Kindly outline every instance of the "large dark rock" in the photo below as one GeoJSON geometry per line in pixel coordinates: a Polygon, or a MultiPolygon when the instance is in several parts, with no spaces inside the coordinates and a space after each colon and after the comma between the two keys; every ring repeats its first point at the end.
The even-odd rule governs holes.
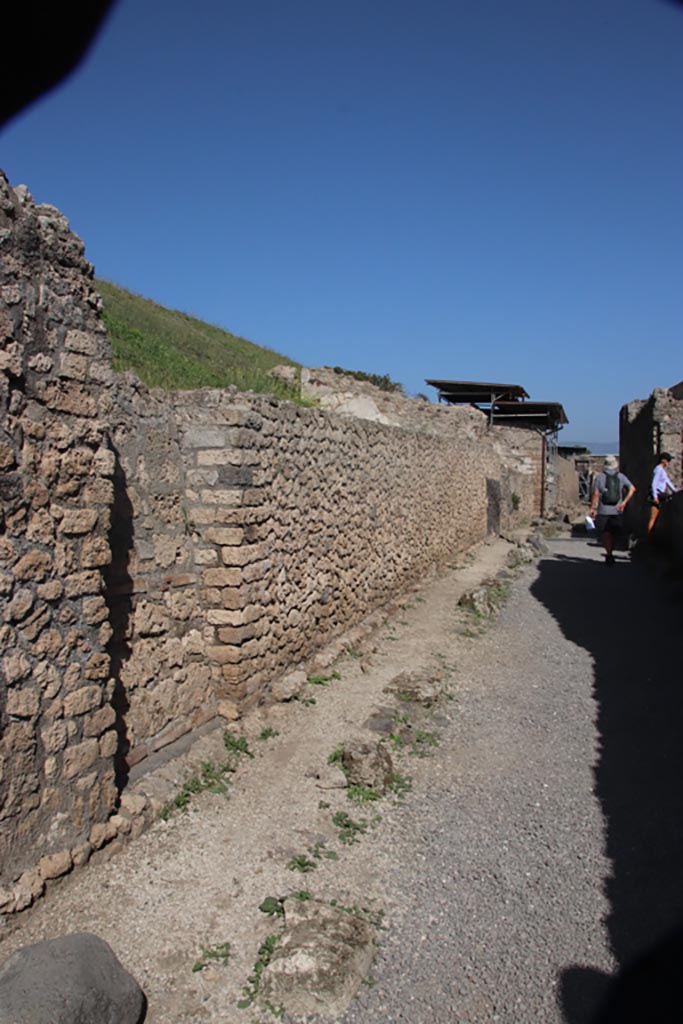
{"type": "Polygon", "coordinates": [[[145,1017],[146,1001],[143,991],[133,977],[124,969],[107,943],[94,934],[80,933],[41,942],[18,950],[0,968],[0,1024],[139,1024],[145,1017]]]}

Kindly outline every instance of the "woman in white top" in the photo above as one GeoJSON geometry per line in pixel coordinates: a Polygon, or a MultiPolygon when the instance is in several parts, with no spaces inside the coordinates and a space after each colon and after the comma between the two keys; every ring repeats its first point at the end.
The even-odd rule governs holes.
{"type": "Polygon", "coordinates": [[[676,489],[673,484],[668,475],[667,470],[672,460],[672,456],[666,452],[662,452],[659,458],[659,462],[654,471],[651,486],[651,495],[650,499],[651,507],[650,518],[648,526],[648,533],[652,532],[658,517],[661,505],[661,499],[666,496],[668,492],[675,493],[676,489]]]}

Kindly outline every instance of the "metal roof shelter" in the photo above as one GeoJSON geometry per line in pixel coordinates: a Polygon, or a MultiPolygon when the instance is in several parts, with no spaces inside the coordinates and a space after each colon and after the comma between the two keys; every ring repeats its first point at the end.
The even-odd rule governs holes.
{"type": "Polygon", "coordinates": [[[528,398],[528,394],[522,386],[515,384],[508,384],[481,382],[438,380],[428,379],[424,382],[438,389],[439,402],[444,401],[451,404],[477,404],[481,403],[492,404],[497,401],[513,401],[528,398]]]}
{"type": "Polygon", "coordinates": [[[543,433],[556,433],[568,420],[561,403],[552,402],[524,401],[530,397],[522,385],[485,382],[455,381],[427,379],[426,384],[437,388],[439,401],[451,404],[466,404],[475,405],[488,415],[490,424],[511,425],[536,429],[543,433]]]}
{"type": "Polygon", "coordinates": [[[550,402],[526,401],[512,402],[504,401],[494,403],[491,412],[491,422],[503,425],[514,425],[531,427],[545,431],[555,432],[562,426],[569,423],[561,403],[550,402]]]}

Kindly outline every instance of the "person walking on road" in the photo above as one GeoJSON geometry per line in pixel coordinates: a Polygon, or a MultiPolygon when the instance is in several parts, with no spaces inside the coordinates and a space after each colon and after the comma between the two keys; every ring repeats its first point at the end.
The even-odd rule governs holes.
{"type": "Polygon", "coordinates": [[[619,472],[617,460],[614,456],[607,456],[604,463],[604,471],[598,474],[595,479],[590,508],[591,518],[595,519],[596,530],[606,553],[606,565],[611,566],[615,563],[613,552],[615,541],[621,536],[623,529],[623,511],[635,492],[635,486],[623,473],[619,472]]]}
{"type": "Polygon", "coordinates": [[[667,472],[673,457],[668,452],[662,452],[659,457],[659,461],[654,471],[652,480],[650,500],[651,508],[648,526],[648,533],[652,532],[659,515],[662,500],[668,497],[669,493],[675,493],[676,489],[669,477],[667,472]]]}

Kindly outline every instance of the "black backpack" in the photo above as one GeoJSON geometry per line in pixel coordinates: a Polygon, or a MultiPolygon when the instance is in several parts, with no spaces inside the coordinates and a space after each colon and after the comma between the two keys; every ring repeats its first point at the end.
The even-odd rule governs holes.
{"type": "Polygon", "coordinates": [[[605,473],[606,482],[602,497],[602,504],[612,506],[619,504],[622,498],[622,484],[618,473],[605,473]]]}

